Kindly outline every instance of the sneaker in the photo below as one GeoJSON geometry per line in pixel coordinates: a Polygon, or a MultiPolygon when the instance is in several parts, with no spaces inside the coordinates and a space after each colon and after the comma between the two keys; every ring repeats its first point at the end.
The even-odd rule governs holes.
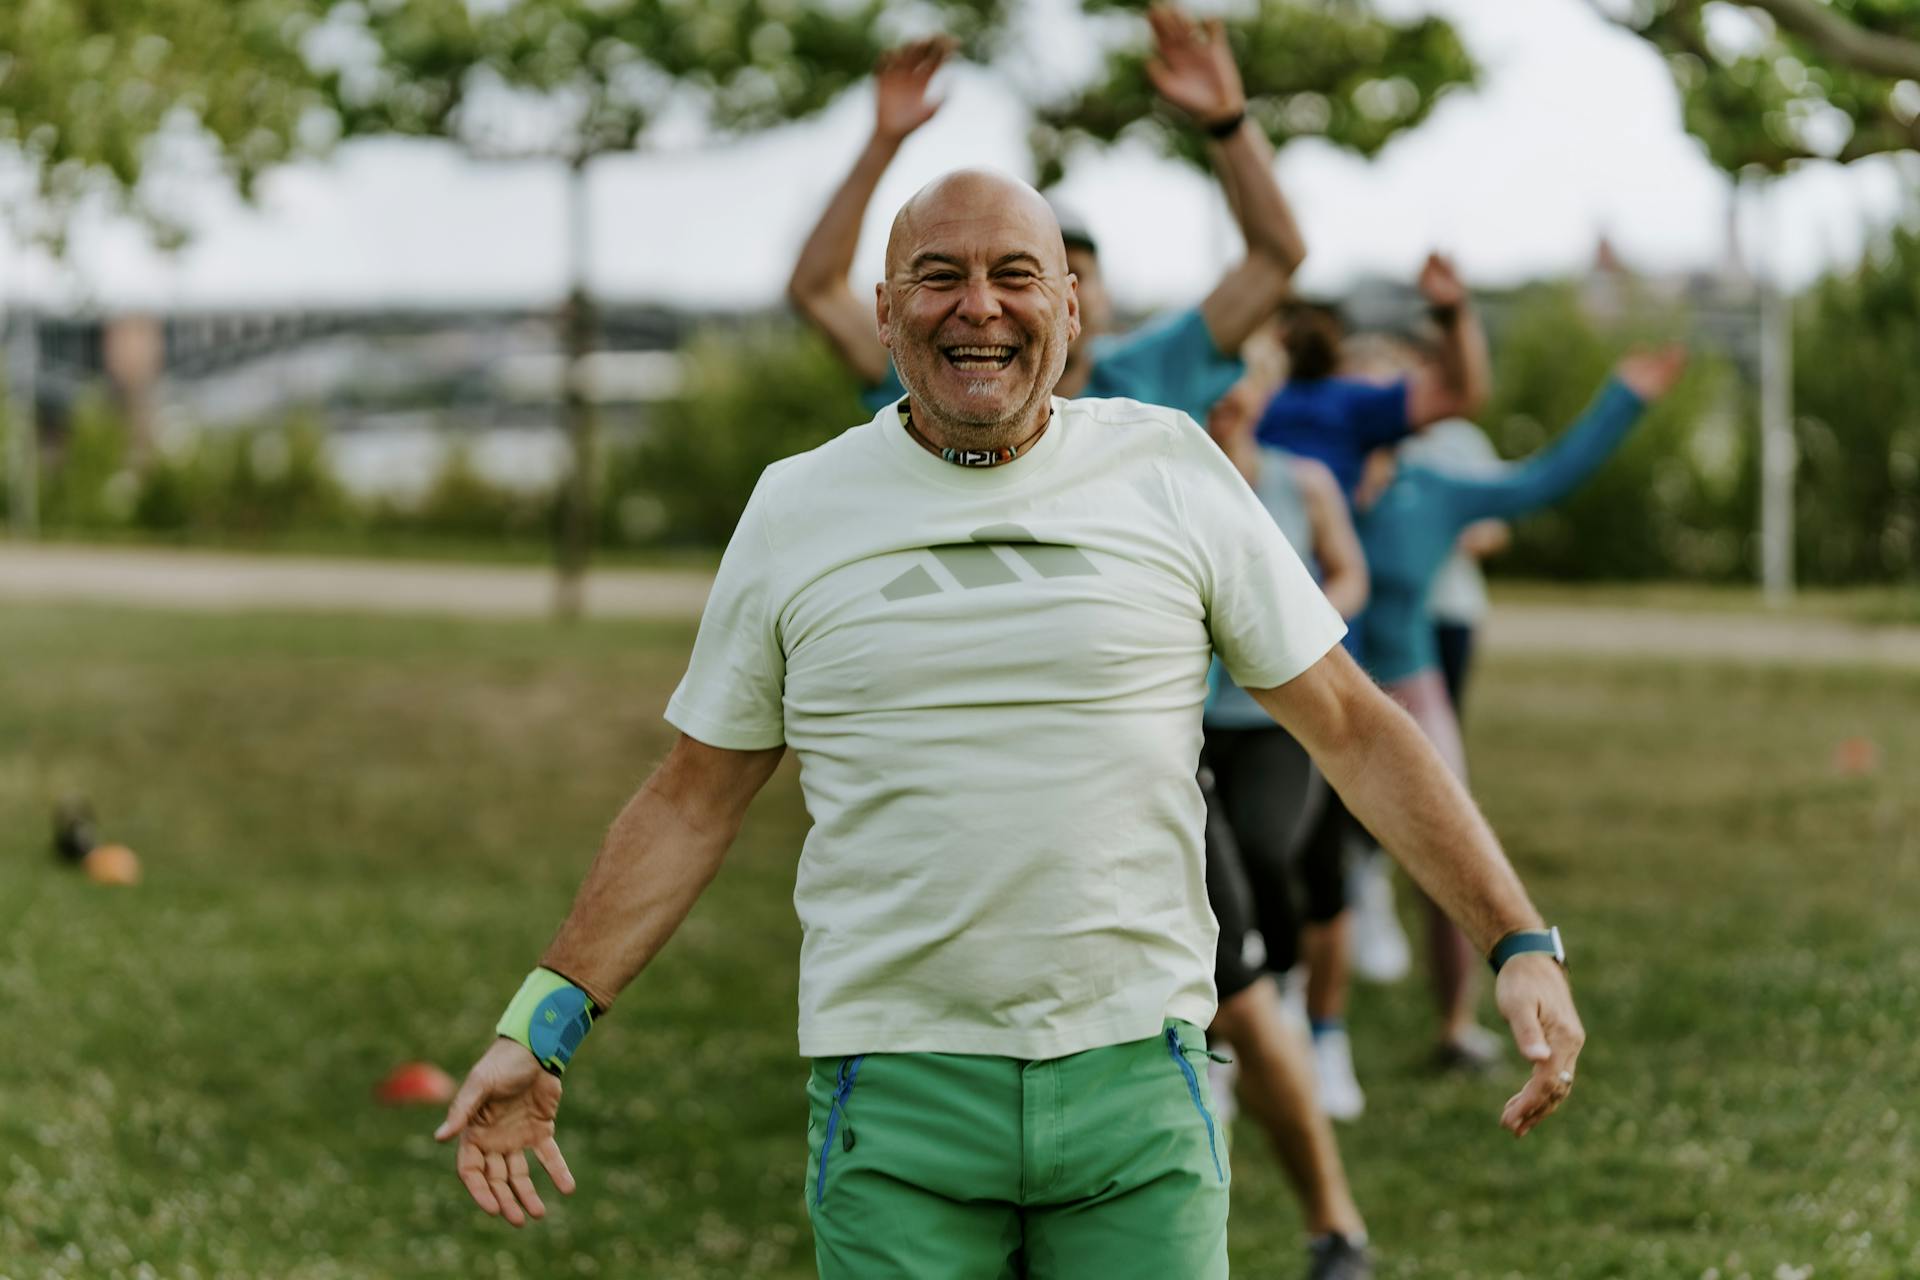
{"type": "Polygon", "coordinates": [[[1355,977],[1376,984],[1396,983],[1406,977],[1411,967],[1411,945],[1395,911],[1391,870],[1386,855],[1376,851],[1360,855],[1353,863],[1349,879],[1349,900],[1352,912],[1350,966],[1355,977]]]}
{"type": "Polygon", "coordinates": [[[1370,1280],[1373,1274],[1372,1260],[1365,1247],[1345,1235],[1331,1233],[1314,1238],[1309,1245],[1309,1267],[1306,1280],[1370,1280]]]}
{"type": "Polygon", "coordinates": [[[1455,1071],[1470,1074],[1483,1074],[1498,1068],[1504,1055],[1504,1042],[1497,1033],[1477,1025],[1471,1025],[1437,1047],[1435,1054],[1435,1064],[1441,1071],[1455,1071]]]}
{"type": "Polygon", "coordinates": [[[1356,1119],[1364,1113],[1365,1098],[1354,1070],[1349,1036],[1344,1028],[1331,1028],[1314,1031],[1312,1045],[1318,1099],[1324,1113],[1332,1120],[1345,1121],[1356,1119]]]}

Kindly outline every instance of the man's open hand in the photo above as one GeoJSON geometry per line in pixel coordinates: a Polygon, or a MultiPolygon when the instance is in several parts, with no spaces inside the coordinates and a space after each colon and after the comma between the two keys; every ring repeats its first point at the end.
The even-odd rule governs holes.
{"type": "Polygon", "coordinates": [[[942,104],[929,93],[931,80],[957,46],[950,37],[940,36],[909,43],[882,55],[875,69],[875,132],[897,141],[912,133],[933,116],[942,104]]]}
{"type": "Polygon", "coordinates": [[[1148,75],[1161,97],[1205,128],[1221,124],[1245,113],[1246,99],[1242,81],[1225,36],[1223,24],[1216,18],[1202,27],[1176,7],[1158,6],[1148,12],[1155,40],[1156,57],[1147,64],[1148,75]]]}
{"type": "Polygon", "coordinates": [[[476,1063],[454,1098],[435,1138],[441,1142],[459,1136],[455,1171],[476,1203],[489,1215],[502,1216],[516,1228],[545,1215],[545,1207],[533,1185],[526,1153],[531,1148],[559,1191],[571,1195],[576,1185],[553,1135],[562,1088],[560,1079],[542,1068],[531,1053],[519,1043],[501,1037],[476,1063]]]}
{"type": "Polygon", "coordinates": [[[1532,1075],[1522,1090],[1506,1103],[1500,1123],[1517,1137],[1523,1137],[1542,1119],[1553,1112],[1571,1092],[1575,1074],[1575,1064],[1586,1037],[1574,1005],[1566,974],[1557,961],[1542,953],[1526,953],[1513,957],[1500,969],[1495,990],[1497,1007],[1509,1023],[1520,1053],[1533,1064],[1532,1075]]]}
{"type": "Polygon", "coordinates": [[[1417,281],[1418,290],[1431,307],[1458,307],[1468,302],[1468,293],[1451,259],[1437,252],[1430,254],[1424,262],[1417,281]]]}

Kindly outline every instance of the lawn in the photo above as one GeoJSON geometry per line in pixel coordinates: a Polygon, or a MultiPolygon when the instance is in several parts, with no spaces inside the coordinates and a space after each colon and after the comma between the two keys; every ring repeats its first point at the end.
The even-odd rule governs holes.
{"type": "MultiPolygon", "coordinates": [[[[112,610],[12,608],[0,620],[0,1278],[800,1277],[813,1274],[805,1214],[803,1070],[793,1050],[792,862],[805,821],[791,764],[758,803],[726,869],[681,934],[587,1045],[569,1082],[560,1135],[582,1190],[519,1234],[471,1208],[429,1134],[437,1115],[376,1107],[371,1086],[396,1062],[425,1057],[461,1072],[562,912],[603,826],[668,741],[659,716],[691,637],[687,626],[165,615],[112,610]],[[52,798],[77,789],[92,795],[108,833],[142,852],[148,879],[135,889],[99,889],[54,866],[45,849],[52,798]]],[[[1920,787],[1920,678],[1885,673],[1757,671],[1503,657],[1483,671],[1470,718],[1478,792],[1538,897],[1568,935],[1591,1041],[1570,1110],[1517,1145],[1494,1122],[1516,1073],[1489,1081],[1435,1080],[1424,1073],[1425,1004],[1416,984],[1358,992],[1354,1027],[1371,1109],[1342,1138],[1388,1277],[1881,1278],[1920,1276],[1920,787]],[[1878,743],[1877,772],[1839,776],[1833,747],[1858,735],[1878,743]]],[[[1298,1223],[1271,1162],[1244,1122],[1235,1137],[1235,1273],[1288,1276],[1298,1271],[1298,1223]]]]}

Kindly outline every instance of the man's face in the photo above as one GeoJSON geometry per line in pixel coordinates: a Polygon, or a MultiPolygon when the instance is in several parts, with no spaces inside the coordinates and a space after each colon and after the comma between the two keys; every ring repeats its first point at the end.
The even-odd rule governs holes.
{"type": "Polygon", "coordinates": [[[947,424],[981,428],[986,440],[994,429],[1034,422],[1064,368],[1068,347],[1079,331],[1076,291],[1050,210],[1028,187],[983,175],[955,175],[916,199],[903,216],[890,247],[888,277],[878,290],[879,331],[916,406],[947,424]]]}
{"type": "Polygon", "coordinates": [[[1082,246],[1068,246],[1066,253],[1068,268],[1076,278],[1082,331],[1081,338],[1111,331],[1113,324],[1111,301],[1097,255],[1093,250],[1082,246]]]}

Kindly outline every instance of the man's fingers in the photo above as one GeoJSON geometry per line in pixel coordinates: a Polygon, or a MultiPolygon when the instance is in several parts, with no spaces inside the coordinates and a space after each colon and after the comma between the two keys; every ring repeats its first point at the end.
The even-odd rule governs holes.
{"type": "Polygon", "coordinates": [[[536,1219],[545,1217],[545,1207],[530,1176],[530,1170],[524,1152],[516,1151],[507,1158],[507,1170],[511,1188],[531,1216],[536,1219]]]}
{"type": "Polygon", "coordinates": [[[482,1098],[483,1089],[471,1073],[450,1104],[446,1116],[434,1135],[437,1141],[445,1141],[458,1135],[469,1123],[482,1098]]]}
{"type": "Polygon", "coordinates": [[[484,1158],[477,1148],[470,1143],[461,1143],[456,1160],[456,1172],[477,1205],[489,1215],[498,1216],[502,1210],[484,1175],[484,1158]]]}
{"type": "Polygon", "coordinates": [[[576,1182],[555,1140],[549,1135],[534,1147],[535,1154],[558,1190],[570,1196],[576,1189],[576,1182]]]}
{"type": "Polygon", "coordinates": [[[1561,1066],[1557,1061],[1537,1063],[1527,1085],[1507,1103],[1500,1122],[1518,1137],[1523,1137],[1542,1119],[1556,1110],[1572,1091],[1574,1075],[1570,1068],[1561,1066]]]}
{"type": "Polygon", "coordinates": [[[508,1178],[505,1158],[497,1153],[485,1153],[485,1173],[488,1186],[500,1207],[501,1213],[511,1225],[518,1227],[524,1225],[526,1215],[514,1194],[508,1178]]]}

